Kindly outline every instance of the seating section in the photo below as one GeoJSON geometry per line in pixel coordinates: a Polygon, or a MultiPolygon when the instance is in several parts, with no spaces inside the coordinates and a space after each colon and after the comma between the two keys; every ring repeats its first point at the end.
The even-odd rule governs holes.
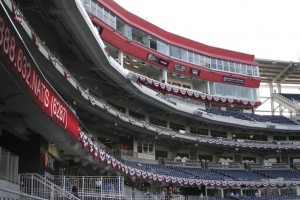
{"type": "Polygon", "coordinates": [[[256,173],[266,177],[266,178],[270,178],[274,179],[278,178],[293,179],[299,179],[300,177],[300,172],[287,169],[283,170],[254,170],[254,173],[256,173]]]}
{"type": "Polygon", "coordinates": [[[242,112],[230,111],[226,111],[214,108],[207,108],[206,111],[213,114],[218,115],[229,117],[233,117],[239,119],[251,121],[255,121],[255,120],[247,116],[243,113],[242,112]]]}
{"type": "Polygon", "coordinates": [[[185,173],[190,175],[194,178],[206,179],[211,180],[225,180],[223,179],[227,177],[223,175],[210,170],[199,168],[190,168],[178,167],[174,167],[174,169],[185,173]]]}
{"type": "Polygon", "coordinates": [[[216,172],[217,173],[221,174],[225,176],[233,179],[236,180],[250,181],[259,180],[265,178],[264,176],[254,173],[250,171],[248,171],[241,169],[237,170],[219,169],[213,169],[212,171],[216,172]]]}
{"type": "Polygon", "coordinates": [[[293,100],[298,101],[300,102],[300,94],[296,94],[284,93],[278,93],[281,95],[293,101],[293,100]]]}
{"type": "Polygon", "coordinates": [[[279,124],[293,125],[297,125],[298,124],[294,121],[286,117],[282,116],[278,116],[262,115],[253,114],[249,113],[245,113],[237,111],[226,111],[214,108],[206,108],[206,112],[211,113],[217,115],[228,117],[231,117],[243,120],[253,121],[260,122],[269,122],[279,124]]]}
{"type": "Polygon", "coordinates": [[[132,167],[146,171],[150,171],[159,174],[163,175],[174,176],[184,178],[191,178],[211,180],[229,180],[227,179],[235,180],[252,181],[270,178],[274,179],[278,178],[282,178],[290,180],[296,179],[300,179],[300,172],[288,169],[270,169],[266,170],[262,169],[257,169],[250,171],[243,169],[206,169],[193,167],[173,166],[166,166],[162,165],[145,163],[141,163],[133,161],[124,161],[126,165],[132,167]]]}
{"type": "MultiPolygon", "coordinates": [[[[261,197],[245,197],[242,199],[247,200],[299,200],[299,196],[288,196],[282,195],[280,196],[271,196],[263,197],[265,196],[261,197]]],[[[226,199],[221,199],[224,200],[226,199]]]]}
{"type": "Polygon", "coordinates": [[[244,114],[252,118],[256,121],[261,122],[270,122],[279,124],[296,125],[297,125],[297,123],[283,116],[275,116],[259,115],[246,113],[244,114]]]}

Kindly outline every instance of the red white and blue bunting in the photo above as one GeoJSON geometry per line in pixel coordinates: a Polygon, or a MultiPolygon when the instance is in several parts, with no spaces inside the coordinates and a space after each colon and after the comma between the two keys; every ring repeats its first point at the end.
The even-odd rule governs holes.
{"type": "Polygon", "coordinates": [[[89,146],[83,145],[82,148],[94,153],[92,156],[96,159],[98,157],[101,163],[106,163],[107,167],[112,167],[112,170],[118,170],[125,175],[133,177],[141,178],[147,181],[157,181],[163,183],[183,184],[191,186],[197,186],[204,185],[209,186],[238,187],[245,186],[258,187],[262,186],[267,187],[274,187],[293,186],[300,185],[300,181],[282,180],[277,180],[279,181],[274,180],[256,181],[246,181],[224,180],[207,180],[201,179],[185,178],[165,175],[132,167],[133,166],[128,166],[112,156],[101,147],[94,143],[92,141],[85,133],[80,130],[79,137],[81,144],[89,143],[89,146]],[[97,154],[95,154],[95,151],[97,151],[97,154]]]}
{"type": "MultiPolygon", "coordinates": [[[[92,104],[92,106],[98,106],[98,108],[106,110],[109,113],[134,126],[139,126],[156,133],[160,135],[164,134],[173,138],[180,137],[180,132],[171,132],[168,130],[164,130],[146,122],[128,116],[114,109],[97,97],[93,96],[83,89],[83,88],[71,74],[55,56],[41,43],[38,42],[41,41],[23,18],[23,15],[19,9],[13,4],[8,6],[13,14],[15,20],[26,30],[32,30],[27,34],[32,38],[35,45],[38,46],[38,50],[48,59],[51,64],[61,75],[65,77],[67,83],[73,86],[79,92],[81,96],[92,104]]],[[[198,92],[175,87],[158,82],[146,77],[138,76],[138,80],[141,84],[148,85],[161,91],[195,98],[205,100],[211,100],[232,103],[237,103],[254,106],[254,105],[259,102],[242,100],[244,101],[229,98],[213,96],[198,92]]],[[[215,145],[219,145],[233,147],[264,149],[297,149],[297,146],[292,144],[281,144],[263,143],[245,142],[241,142],[230,140],[221,140],[214,138],[210,138],[199,136],[194,136],[190,139],[199,143],[215,145]]],[[[106,160],[105,152],[100,148],[93,145],[92,141],[88,141],[87,135],[79,134],[79,138],[84,149],[88,148],[91,155],[95,157],[99,157],[100,161],[112,162],[106,160]]],[[[150,177],[154,180],[162,179],[162,176],[157,174],[152,174],[150,177]]],[[[179,180],[186,184],[191,182],[188,180],[179,180]]],[[[10,2],[12,1],[5,1],[5,3],[10,2]]],[[[115,165],[119,161],[116,161],[115,165]]],[[[118,168],[121,168],[119,164],[118,168]]],[[[290,183],[291,186],[294,183],[290,183]]]]}
{"type": "Polygon", "coordinates": [[[165,92],[177,95],[192,97],[196,99],[200,99],[210,101],[220,102],[225,103],[232,103],[244,105],[251,106],[259,105],[261,103],[259,102],[244,100],[236,100],[232,98],[221,97],[219,96],[210,95],[196,91],[188,90],[183,88],[179,88],[175,86],[167,85],[158,81],[139,75],[136,74],[137,78],[137,82],[141,84],[146,85],[153,89],[158,90],[161,92],[165,92]]]}

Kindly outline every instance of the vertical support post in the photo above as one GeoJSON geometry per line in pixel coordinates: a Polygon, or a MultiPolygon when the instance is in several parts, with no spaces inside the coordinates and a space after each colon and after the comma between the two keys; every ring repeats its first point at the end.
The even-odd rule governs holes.
{"type": "Polygon", "coordinates": [[[121,190],[121,178],[119,175],[118,179],[119,183],[118,186],[118,190],[119,200],[121,200],[121,192],[120,194],[121,190]]]}
{"type": "Polygon", "coordinates": [[[101,181],[100,194],[100,199],[102,200],[103,192],[103,178],[101,175],[100,179],[101,181]]]}
{"type": "Polygon", "coordinates": [[[270,82],[269,85],[270,87],[269,88],[271,105],[271,111],[272,115],[275,115],[274,104],[273,89],[273,82],[270,82]]]}
{"type": "Polygon", "coordinates": [[[164,81],[165,85],[169,84],[168,83],[168,72],[167,74],[168,71],[167,70],[163,70],[162,73],[162,78],[164,81]]]}
{"type": "Polygon", "coordinates": [[[209,94],[211,94],[209,81],[206,82],[206,86],[207,94],[211,95],[209,94]]]}
{"type": "Polygon", "coordinates": [[[124,67],[124,56],[123,58],[124,55],[122,51],[121,50],[118,54],[118,61],[121,66],[124,67]]]}
{"type": "Polygon", "coordinates": [[[33,174],[31,174],[31,195],[35,195],[33,189],[34,188],[33,183],[33,174]]]}
{"type": "Polygon", "coordinates": [[[10,160],[10,155],[7,151],[7,157],[6,166],[7,164],[6,169],[6,177],[7,175],[6,179],[7,177],[10,181],[9,172],[9,171],[11,167],[9,166],[10,160]]]}
{"type": "Polygon", "coordinates": [[[82,198],[80,199],[84,200],[85,198],[85,188],[84,190],[85,186],[85,180],[83,175],[82,180],[82,191],[81,189],[82,193],[81,194],[82,198]]]}
{"type": "Polygon", "coordinates": [[[220,193],[221,191],[221,198],[224,198],[224,189],[222,187],[220,193]]]}

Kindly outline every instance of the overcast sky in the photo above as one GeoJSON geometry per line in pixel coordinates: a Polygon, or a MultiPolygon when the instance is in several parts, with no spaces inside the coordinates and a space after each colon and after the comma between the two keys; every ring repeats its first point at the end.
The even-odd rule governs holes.
{"type": "Polygon", "coordinates": [[[209,45],[232,50],[253,54],[258,58],[292,61],[300,61],[300,0],[150,0],[114,0],[127,10],[152,23],[168,31],[194,40],[209,45]]]}

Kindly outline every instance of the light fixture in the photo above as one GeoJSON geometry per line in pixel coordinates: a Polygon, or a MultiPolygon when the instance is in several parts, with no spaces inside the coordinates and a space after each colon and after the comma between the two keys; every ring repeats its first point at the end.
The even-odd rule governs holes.
{"type": "Polygon", "coordinates": [[[136,59],[132,59],[132,62],[137,62],[137,60],[136,59]]]}
{"type": "Polygon", "coordinates": [[[130,65],[130,63],[129,62],[125,62],[125,64],[130,65]]]}
{"type": "Polygon", "coordinates": [[[133,67],[137,69],[139,68],[139,65],[134,65],[133,67]]]}

